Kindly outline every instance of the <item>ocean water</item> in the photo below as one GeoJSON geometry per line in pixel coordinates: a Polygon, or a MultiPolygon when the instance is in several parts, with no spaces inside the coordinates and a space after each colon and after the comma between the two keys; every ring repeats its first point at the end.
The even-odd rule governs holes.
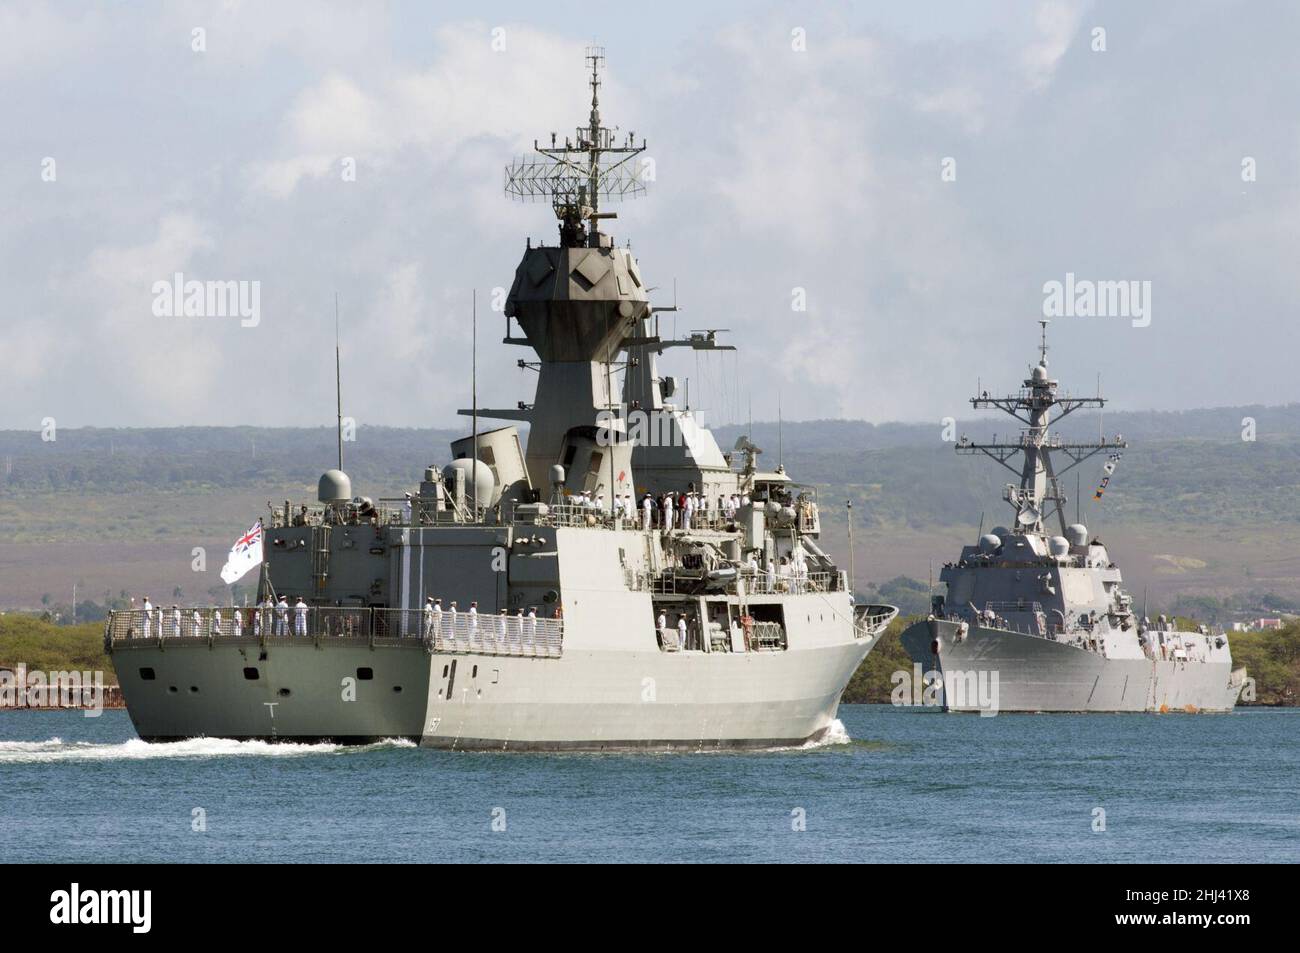
{"type": "Polygon", "coordinates": [[[1241,710],[1229,716],[1004,715],[989,719],[883,706],[843,706],[834,739],[810,748],[747,753],[616,755],[443,752],[396,742],[357,748],[200,740],[151,746],[138,740],[124,711],[110,711],[95,719],[73,712],[0,712],[0,838],[6,861],[134,862],[139,861],[423,862],[492,861],[1244,862],[1300,861],[1300,710],[1241,710]]]}

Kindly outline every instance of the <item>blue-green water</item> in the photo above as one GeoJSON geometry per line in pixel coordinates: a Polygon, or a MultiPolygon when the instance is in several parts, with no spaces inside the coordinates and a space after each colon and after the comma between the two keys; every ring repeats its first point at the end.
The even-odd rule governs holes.
{"type": "Polygon", "coordinates": [[[439,752],[395,744],[356,749],[211,741],[149,746],[137,740],[124,711],[89,720],[77,712],[10,712],[0,715],[0,840],[6,862],[43,861],[869,861],[1166,862],[1300,860],[1300,710],[1243,710],[1229,716],[953,716],[881,706],[844,706],[840,716],[851,740],[804,750],[690,755],[548,755],[439,752]],[[1104,810],[1105,831],[1093,831],[1097,808],[1104,810]],[[192,830],[200,807],[207,831],[192,830]]]}

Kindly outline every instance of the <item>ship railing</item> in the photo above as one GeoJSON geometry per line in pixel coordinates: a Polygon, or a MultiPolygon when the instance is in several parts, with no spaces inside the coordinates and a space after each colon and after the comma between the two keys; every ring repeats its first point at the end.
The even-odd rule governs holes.
{"type": "Polygon", "coordinates": [[[986,611],[1000,612],[1035,613],[1043,613],[1043,606],[1035,601],[1013,600],[986,602],[984,607],[986,611]]]}
{"type": "Polygon", "coordinates": [[[898,614],[899,610],[895,606],[874,605],[855,606],[854,615],[854,630],[855,638],[873,638],[881,633],[898,614]]]}
{"type": "MultiPolygon", "coordinates": [[[[755,595],[821,593],[846,590],[848,577],[842,572],[824,572],[801,574],[776,574],[770,579],[765,571],[742,568],[734,580],[721,591],[738,596],[742,585],[746,594],[755,595]]],[[[628,567],[624,572],[625,582],[629,590],[664,595],[697,594],[700,584],[699,576],[682,577],[688,584],[679,588],[677,575],[670,571],[657,574],[628,567]]]]}
{"type": "Polygon", "coordinates": [[[145,642],[154,643],[179,640],[243,639],[267,641],[283,638],[423,639],[429,649],[547,657],[560,656],[563,642],[562,619],[485,615],[475,618],[467,613],[444,613],[441,624],[436,624],[436,614],[421,611],[365,607],[253,607],[188,607],[179,611],[179,620],[173,610],[111,610],[105,625],[105,646],[145,642]]]}
{"type": "Polygon", "coordinates": [[[837,591],[843,588],[844,574],[837,572],[800,573],[776,571],[769,575],[766,571],[742,570],[740,577],[748,594],[795,594],[837,591]]]}
{"type": "Polygon", "coordinates": [[[378,627],[402,637],[419,637],[435,652],[471,652],[481,654],[535,657],[559,657],[563,652],[563,619],[504,613],[479,613],[421,610],[375,609],[378,627]]]}
{"type": "Polygon", "coordinates": [[[382,500],[366,505],[350,502],[324,505],[287,502],[287,510],[283,507],[272,507],[269,528],[332,525],[383,525],[408,523],[403,500],[382,500]]]}

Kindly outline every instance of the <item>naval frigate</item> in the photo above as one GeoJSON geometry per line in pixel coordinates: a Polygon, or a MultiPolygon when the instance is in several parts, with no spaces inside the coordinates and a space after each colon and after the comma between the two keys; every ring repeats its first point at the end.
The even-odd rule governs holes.
{"type": "Polygon", "coordinates": [[[728,349],[712,330],[666,339],[640,270],[632,253],[603,232],[600,200],[642,193],[641,144],[602,125],[598,103],[603,52],[589,49],[591,108],[588,124],[506,167],[506,193],[518,199],[550,200],[560,226],[557,244],[528,242],[505,304],[507,345],[531,348],[537,359],[518,363],[538,373],[534,401],[503,409],[469,409],[473,433],[453,443],[450,464],[427,467],[413,491],[387,500],[357,494],[341,463],[321,476],[315,501],[274,506],[249,537],[264,537],[256,606],[135,609],[111,614],[104,635],[134,727],[146,741],[196,737],[355,743],[406,737],[431,747],[483,749],[688,749],[793,745],[824,737],[834,723],[842,691],[897,609],[854,604],[848,577],[817,543],[821,528],[815,488],[759,465],[760,448],[744,437],[727,453],[679,397],[676,379],[660,375],[658,359],[668,348],[728,349]],[[501,420],[503,425],[480,433],[479,417],[501,420]]]}
{"type": "Polygon", "coordinates": [[[900,640],[915,664],[932,673],[927,680],[939,703],[948,711],[1105,712],[1224,712],[1233,709],[1246,677],[1244,669],[1234,670],[1225,632],[1181,631],[1166,618],[1139,618],[1105,545],[1079,521],[1067,526],[1059,477],[1097,454],[1107,453],[1103,489],[1126,444],[1121,436],[1089,443],[1063,439],[1050,430],[1054,410],[1057,422],[1082,407],[1104,407],[1104,398],[1065,395],[1048,372],[1047,323],[1044,318],[1038,361],[1017,393],[993,397],[986,391],[970,401],[975,409],[999,409],[1024,424],[1016,441],[977,443],[962,435],[956,446],[958,453],[987,455],[1020,477],[1018,483],[1005,485],[1003,497],[1015,513],[1010,527],[998,526],[961,551],[960,559],[943,567],[940,576],[947,594],[933,596],[929,617],[905,628],[900,640]],[[1069,459],[1065,467],[1054,466],[1053,453],[1069,459]],[[1054,517],[1060,534],[1046,528],[1054,517]],[[1010,462],[1021,456],[1019,472],[1010,462]]]}

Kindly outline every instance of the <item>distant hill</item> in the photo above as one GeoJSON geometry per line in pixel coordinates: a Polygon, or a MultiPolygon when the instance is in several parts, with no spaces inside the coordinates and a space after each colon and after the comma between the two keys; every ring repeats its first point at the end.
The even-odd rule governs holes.
{"type": "MultiPolygon", "coordinates": [[[[1096,514],[1101,521],[1174,521],[1205,526],[1300,522],[1300,404],[1283,407],[1246,407],[1166,413],[1117,413],[1104,416],[1106,434],[1122,433],[1131,443],[1096,514]],[[1243,417],[1255,419],[1258,439],[1249,443],[1241,439],[1243,417]]],[[[45,443],[36,432],[0,431],[0,501],[40,494],[119,494],[143,491],[236,490],[275,493],[286,487],[311,487],[336,458],[335,434],[331,428],[222,428],[98,429],[59,430],[56,441],[45,443]]],[[[1001,486],[1013,477],[985,457],[959,458],[941,438],[940,424],[874,424],[858,421],[804,421],[784,424],[755,423],[752,439],[765,450],[764,464],[775,465],[781,443],[785,466],[797,480],[817,485],[832,500],[852,499],[863,525],[967,525],[986,512],[991,522],[1002,522],[1001,486]]],[[[418,483],[423,466],[447,462],[449,442],[464,432],[366,426],[345,447],[345,465],[360,493],[389,496],[418,483]]],[[[1070,497],[1077,483],[1087,516],[1104,460],[1098,456],[1063,478],[1070,497]]],[[[987,419],[958,422],[954,432],[984,439],[1015,434],[1005,420],[987,419]]],[[[1064,435],[1095,436],[1098,418],[1067,419],[1064,435]]],[[[724,449],[730,449],[743,429],[723,426],[715,431],[724,449]]]]}

